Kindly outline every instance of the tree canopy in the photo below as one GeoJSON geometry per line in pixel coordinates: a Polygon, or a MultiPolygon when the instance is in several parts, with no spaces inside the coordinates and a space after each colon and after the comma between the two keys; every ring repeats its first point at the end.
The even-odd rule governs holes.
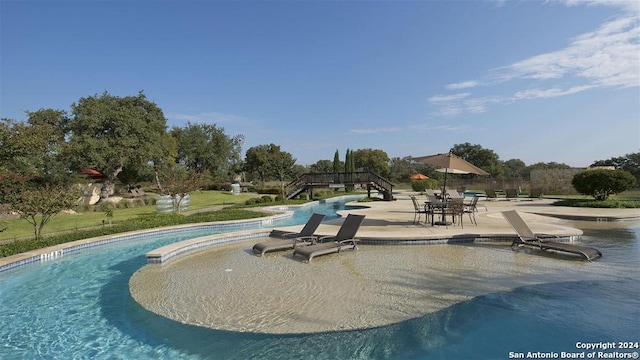
{"type": "Polygon", "coordinates": [[[162,111],[156,104],[146,99],[144,93],[140,92],[137,96],[117,97],[106,92],[101,95],[96,95],[82,98],[76,103],[72,104],[72,117],[69,123],[70,138],[69,143],[69,159],[72,163],[74,169],[80,171],[90,168],[99,171],[106,176],[100,194],[100,201],[108,198],[115,179],[125,166],[142,166],[159,157],[168,157],[172,149],[167,149],[166,128],[166,120],[162,111]]]}
{"type": "Polygon", "coordinates": [[[613,166],[617,169],[628,171],[630,173],[635,177],[638,183],[640,183],[640,152],[627,154],[619,157],[614,157],[607,160],[599,160],[594,162],[591,166],[613,166]]]}
{"type": "Polygon", "coordinates": [[[248,149],[245,156],[245,171],[257,174],[262,182],[266,182],[270,177],[280,181],[285,181],[295,173],[295,166],[296,159],[289,153],[281,150],[279,145],[272,144],[255,146],[248,149]]]}
{"type": "Polygon", "coordinates": [[[237,137],[231,137],[224,133],[224,128],[215,125],[203,124],[194,124],[188,123],[184,128],[173,127],[169,133],[176,139],[177,153],[177,161],[187,167],[187,169],[203,174],[208,173],[215,178],[221,178],[227,175],[227,174],[239,160],[240,152],[241,138],[237,137]]]}
{"type": "Polygon", "coordinates": [[[355,168],[359,170],[373,172],[381,176],[386,177],[390,174],[389,162],[390,160],[386,152],[379,149],[360,149],[352,152],[353,160],[355,164],[355,168]]]}
{"type": "Polygon", "coordinates": [[[504,168],[499,159],[499,156],[492,150],[483,148],[481,145],[475,144],[473,145],[467,142],[463,144],[457,144],[452,147],[451,152],[472,164],[490,173],[494,177],[500,178],[505,176],[504,168]]]}
{"type": "Polygon", "coordinates": [[[66,116],[63,111],[47,109],[34,112],[27,112],[29,118],[27,122],[18,122],[8,119],[0,119],[0,171],[16,174],[27,177],[54,178],[59,179],[66,176],[67,165],[62,155],[66,145],[64,130],[58,123],[63,123],[66,116]]]}
{"type": "Polygon", "coordinates": [[[340,172],[340,168],[338,168],[338,171],[334,171],[335,166],[335,162],[331,162],[330,160],[320,160],[315,163],[309,166],[309,171],[313,173],[323,173],[340,172]]]}

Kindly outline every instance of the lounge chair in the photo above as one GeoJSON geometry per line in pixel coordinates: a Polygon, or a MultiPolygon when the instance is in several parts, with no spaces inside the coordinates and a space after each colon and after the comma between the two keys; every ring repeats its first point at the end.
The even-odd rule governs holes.
{"type": "Polygon", "coordinates": [[[505,191],[506,197],[508,200],[515,199],[517,200],[519,197],[517,189],[506,189],[505,191]]]}
{"type": "Polygon", "coordinates": [[[317,238],[314,234],[318,227],[325,217],[326,215],[314,213],[309,219],[301,231],[297,233],[293,232],[287,232],[282,235],[282,239],[258,243],[253,246],[253,252],[259,254],[262,256],[267,252],[294,249],[300,246],[304,246],[309,245],[315,242],[317,238]]]}
{"type": "Polygon", "coordinates": [[[529,198],[538,199],[542,198],[543,194],[542,189],[538,188],[533,188],[535,189],[531,189],[529,194],[529,198]]]}
{"type": "Polygon", "coordinates": [[[436,196],[436,197],[440,196],[440,191],[435,190],[431,189],[425,189],[425,194],[428,196],[436,196]]]}
{"type": "Polygon", "coordinates": [[[310,261],[313,257],[333,253],[338,253],[344,250],[355,250],[357,249],[355,236],[365,217],[364,215],[357,215],[349,214],[341,226],[336,236],[332,236],[319,238],[317,244],[295,248],[293,254],[303,257],[310,261]]]}
{"type": "Polygon", "coordinates": [[[447,197],[450,199],[460,199],[464,198],[464,196],[460,194],[457,190],[449,189],[447,190],[446,191],[447,197]]]}
{"type": "Polygon", "coordinates": [[[602,256],[601,252],[594,248],[571,244],[551,241],[539,238],[529,227],[515,210],[508,211],[503,211],[502,214],[516,232],[519,238],[513,242],[512,246],[527,246],[545,251],[549,250],[559,252],[569,253],[581,255],[588,260],[592,260],[601,256],[602,256]]]}
{"type": "Polygon", "coordinates": [[[488,200],[496,200],[498,199],[498,195],[496,194],[495,190],[490,189],[486,189],[485,191],[488,200]]]}

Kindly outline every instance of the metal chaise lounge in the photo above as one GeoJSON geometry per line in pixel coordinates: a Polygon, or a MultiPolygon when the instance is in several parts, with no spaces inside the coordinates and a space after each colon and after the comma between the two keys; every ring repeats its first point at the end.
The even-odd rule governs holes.
{"type": "Polygon", "coordinates": [[[521,246],[527,246],[545,251],[549,250],[559,252],[570,253],[580,255],[588,260],[592,260],[602,256],[601,252],[594,248],[572,244],[550,241],[538,237],[529,227],[515,210],[511,210],[509,211],[503,211],[502,214],[516,232],[519,238],[513,242],[512,246],[516,245],[521,246]]]}
{"type": "Polygon", "coordinates": [[[312,245],[294,248],[294,256],[298,255],[310,261],[313,257],[323,255],[334,253],[338,253],[344,250],[355,250],[357,249],[355,236],[365,217],[364,215],[357,215],[349,214],[343,223],[335,236],[322,237],[318,239],[319,243],[312,245]]]}
{"type": "Polygon", "coordinates": [[[318,227],[325,217],[326,215],[314,213],[309,219],[305,225],[299,233],[292,232],[284,233],[281,240],[275,240],[258,243],[253,246],[253,252],[262,256],[267,252],[294,249],[300,246],[306,246],[315,243],[317,238],[314,234],[318,227]]]}
{"type": "Polygon", "coordinates": [[[511,200],[512,199],[518,200],[519,197],[517,189],[505,189],[505,195],[507,200],[511,200]]]}
{"type": "Polygon", "coordinates": [[[542,189],[538,188],[533,188],[535,189],[531,189],[529,194],[529,198],[536,199],[541,199],[543,195],[542,189]]]}
{"type": "Polygon", "coordinates": [[[496,200],[498,199],[498,195],[496,194],[495,190],[491,189],[487,189],[486,188],[485,193],[487,197],[487,200],[496,200]]]}

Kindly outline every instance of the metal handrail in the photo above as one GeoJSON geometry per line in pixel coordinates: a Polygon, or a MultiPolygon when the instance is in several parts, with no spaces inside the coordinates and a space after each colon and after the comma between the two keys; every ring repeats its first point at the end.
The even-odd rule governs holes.
{"type": "Polygon", "coordinates": [[[373,172],[339,172],[335,173],[305,173],[301,175],[295,180],[286,185],[287,198],[302,191],[306,188],[312,186],[322,186],[332,184],[372,184],[377,188],[388,192],[392,191],[393,185],[390,181],[373,172]]]}

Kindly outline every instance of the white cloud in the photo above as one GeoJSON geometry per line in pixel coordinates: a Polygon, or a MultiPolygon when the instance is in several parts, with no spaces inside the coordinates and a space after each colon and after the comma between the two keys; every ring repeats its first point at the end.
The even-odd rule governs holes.
{"type": "Polygon", "coordinates": [[[514,100],[524,100],[540,98],[552,98],[556,97],[569,95],[577,93],[591,89],[594,86],[577,86],[567,89],[554,88],[546,89],[530,89],[517,92],[514,96],[514,100]]]}
{"type": "Polygon", "coordinates": [[[608,6],[621,8],[629,12],[638,12],[640,9],[640,3],[634,0],[561,0],[560,2],[564,3],[568,6],[580,6],[584,5],[591,6],[608,6]]]}
{"type": "Polygon", "coordinates": [[[434,114],[438,116],[453,116],[469,113],[481,113],[487,111],[489,105],[542,98],[551,98],[570,95],[597,88],[624,88],[640,86],[640,2],[608,0],[609,1],[569,0],[563,1],[567,6],[586,5],[595,6],[600,5],[617,6],[625,11],[624,15],[606,22],[597,29],[571,39],[569,45],[563,49],[534,56],[497,69],[489,72],[483,81],[467,81],[449,84],[444,87],[449,90],[467,89],[474,87],[493,88],[499,91],[501,85],[520,86],[525,83],[528,89],[516,90],[507,90],[510,94],[495,95],[486,97],[475,97],[470,92],[449,95],[441,94],[428,98],[431,105],[435,107],[434,114]]]}
{"type": "Polygon", "coordinates": [[[638,16],[629,16],[614,20],[604,24],[596,31],[584,34],[576,38],[567,48],[554,52],[539,55],[516,63],[501,69],[502,81],[512,80],[518,78],[542,80],[562,78],[572,76],[596,85],[628,87],[640,85],[640,28],[638,16]]]}
{"type": "Polygon", "coordinates": [[[471,93],[459,93],[461,94],[445,95],[440,95],[432,96],[429,100],[430,102],[435,103],[442,103],[461,100],[471,95],[469,94],[471,93]]]}
{"type": "Polygon", "coordinates": [[[447,85],[445,87],[450,90],[455,90],[471,88],[478,86],[480,84],[476,81],[465,81],[463,82],[455,83],[447,85]]]}
{"type": "Polygon", "coordinates": [[[436,108],[435,115],[439,116],[448,117],[454,116],[466,113],[478,114],[487,111],[489,105],[508,100],[495,97],[470,97],[470,93],[463,93],[465,94],[460,94],[448,96],[443,95],[435,96],[429,99],[430,101],[436,108]]]}

